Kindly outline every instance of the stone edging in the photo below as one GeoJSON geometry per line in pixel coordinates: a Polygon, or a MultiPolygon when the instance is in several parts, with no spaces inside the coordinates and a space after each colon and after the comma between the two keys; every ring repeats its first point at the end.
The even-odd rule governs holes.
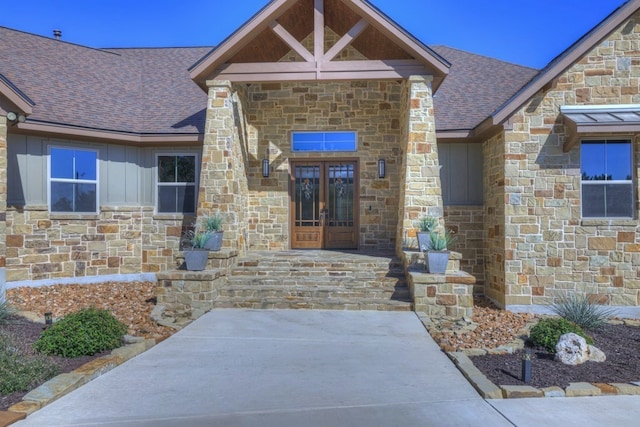
{"type": "Polygon", "coordinates": [[[58,375],[26,394],[21,402],[15,404],[6,411],[0,411],[0,427],[5,427],[25,418],[32,413],[85,384],[98,377],[156,345],[156,339],[147,339],[133,337],[134,342],[115,349],[110,354],[95,359],[77,368],[71,372],[58,375]]]}
{"type": "Polygon", "coordinates": [[[490,399],[541,397],[574,397],[616,395],[640,395],[640,381],[631,384],[623,383],[590,383],[584,382],[570,383],[566,389],[555,386],[539,389],[530,386],[494,385],[480,370],[475,367],[469,357],[463,352],[448,352],[446,353],[456,366],[483,398],[490,399]]]}

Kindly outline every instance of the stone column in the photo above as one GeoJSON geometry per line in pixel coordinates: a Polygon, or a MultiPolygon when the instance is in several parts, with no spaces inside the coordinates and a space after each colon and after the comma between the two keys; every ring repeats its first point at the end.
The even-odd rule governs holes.
{"type": "Polygon", "coordinates": [[[224,216],[223,228],[224,232],[223,249],[234,249],[245,252],[246,215],[248,191],[245,162],[241,142],[241,131],[238,127],[243,123],[242,110],[230,81],[207,81],[209,93],[203,145],[198,202],[198,216],[213,214],[218,211],[224,216]]]}
{"type": "Polygon", "coordinates": [[[6,116],[0,116],[0,302],[4,297],[4,291],[6,280],[6,234],[7,230],[6,223],[7,197],[7,148],[8,128],[6,116]]]}
{"type": "Polygon", "coordinates": [[[406,147],[403,154],[402,163],[399,167],[400,179],[399,216],[396,244],[396,253],[402,250],[403,244],[414,227],[415,220],[422,215],[429,215],[439,217],[441,225],[444,225],[438,154],[432,92],[432,76],[411,76],[406,83],[404,94],[406,109],[403,119],[404,125],[402,138],[406,147]]]}

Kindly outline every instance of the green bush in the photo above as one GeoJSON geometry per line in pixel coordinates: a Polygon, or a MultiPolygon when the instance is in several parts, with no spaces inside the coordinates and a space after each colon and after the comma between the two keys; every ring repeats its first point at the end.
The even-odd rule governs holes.
{"type": "Polygon", "coordinates": [[[593,344],[592,338],[586,334],[580,326],[563,318],[548,318],[542,320],[533,327],[530,332],[530,341],[536,346],[543,347],[550,352],[555,353],[555,347],[560,337],[565,334],[571,332],[581,336],[586,340],[588,344],[593,344]]]}
{"type": "Polygon", "coordinates": [[[9,338],[0,333],[0,395],[5,395],[20,391],[28,391],[37,385],[48,380],[60,372],[60,368],[56,365],[50,363],[41,356],[26,355],[17,350],[17,346],[11,342],[9,338]]]}
{"type": "Polygon", "coordinates": [[[87,308],[68,315],[56,322],[50,327],[44,331],[34,345],[36,350],[47,355],[56,355],[70,358],[93,354],[119,347],[127,331],[128,327],[116,319],[109,311],[95,308],[87,308]]]}
{"type": "Polygon", "coordinates": [[[585,294],[581,294],[571,293],[558,302],[551,305],[550,308],[553,312],[566,319],[578,325],[584,329],[592,330],[602,325],[610,318],[615,315],[615,310],[595,303],[585,294]]]}

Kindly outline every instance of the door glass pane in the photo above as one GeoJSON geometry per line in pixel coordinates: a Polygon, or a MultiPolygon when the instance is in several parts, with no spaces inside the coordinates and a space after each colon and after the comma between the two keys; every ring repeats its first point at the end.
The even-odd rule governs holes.
{"type": "Polygon", "coordinates": [[[310,166],[295,166],[295,193],[296,225],[308,227],[320,225],[319,217],[320,201],[320,165],[312,165],[310,166]]]}
{"type": "Polygon", "coordinates": [[[335,226],[351,227],[354,223],[354,164],[346,164],[344,165],[329,165],[328,172],[328,182],[329,198],[327,207],[329,211],[328,226],[335,226]]]}

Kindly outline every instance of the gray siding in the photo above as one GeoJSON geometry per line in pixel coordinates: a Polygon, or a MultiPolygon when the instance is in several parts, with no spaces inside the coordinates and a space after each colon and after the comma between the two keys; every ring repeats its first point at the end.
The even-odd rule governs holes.
{"type": "Polygon", "coordinates": [[[161,152],[201,153],[201,148],[197,147],[174,148],[170,149],[151,147],[141,148],[115,144],[102,144],[65,140],[56,140],[33,136],[17,135],[8,135],[8,204],[17,206],[32,205],[44,205],[48,203],[47,196],[48,170],[47,157],[49,145],[98,149],[99,169],[99,189],[100,205],[113,206],[155,206],[155,154],[161,152]]]}
{"type": "Polygon", "coordinates": [[[483,205],[483,161],[482,144],[466,143],[438,143],[438,153],[441,167],[440,171],[443,201],[445,205],[483,205]]]}

